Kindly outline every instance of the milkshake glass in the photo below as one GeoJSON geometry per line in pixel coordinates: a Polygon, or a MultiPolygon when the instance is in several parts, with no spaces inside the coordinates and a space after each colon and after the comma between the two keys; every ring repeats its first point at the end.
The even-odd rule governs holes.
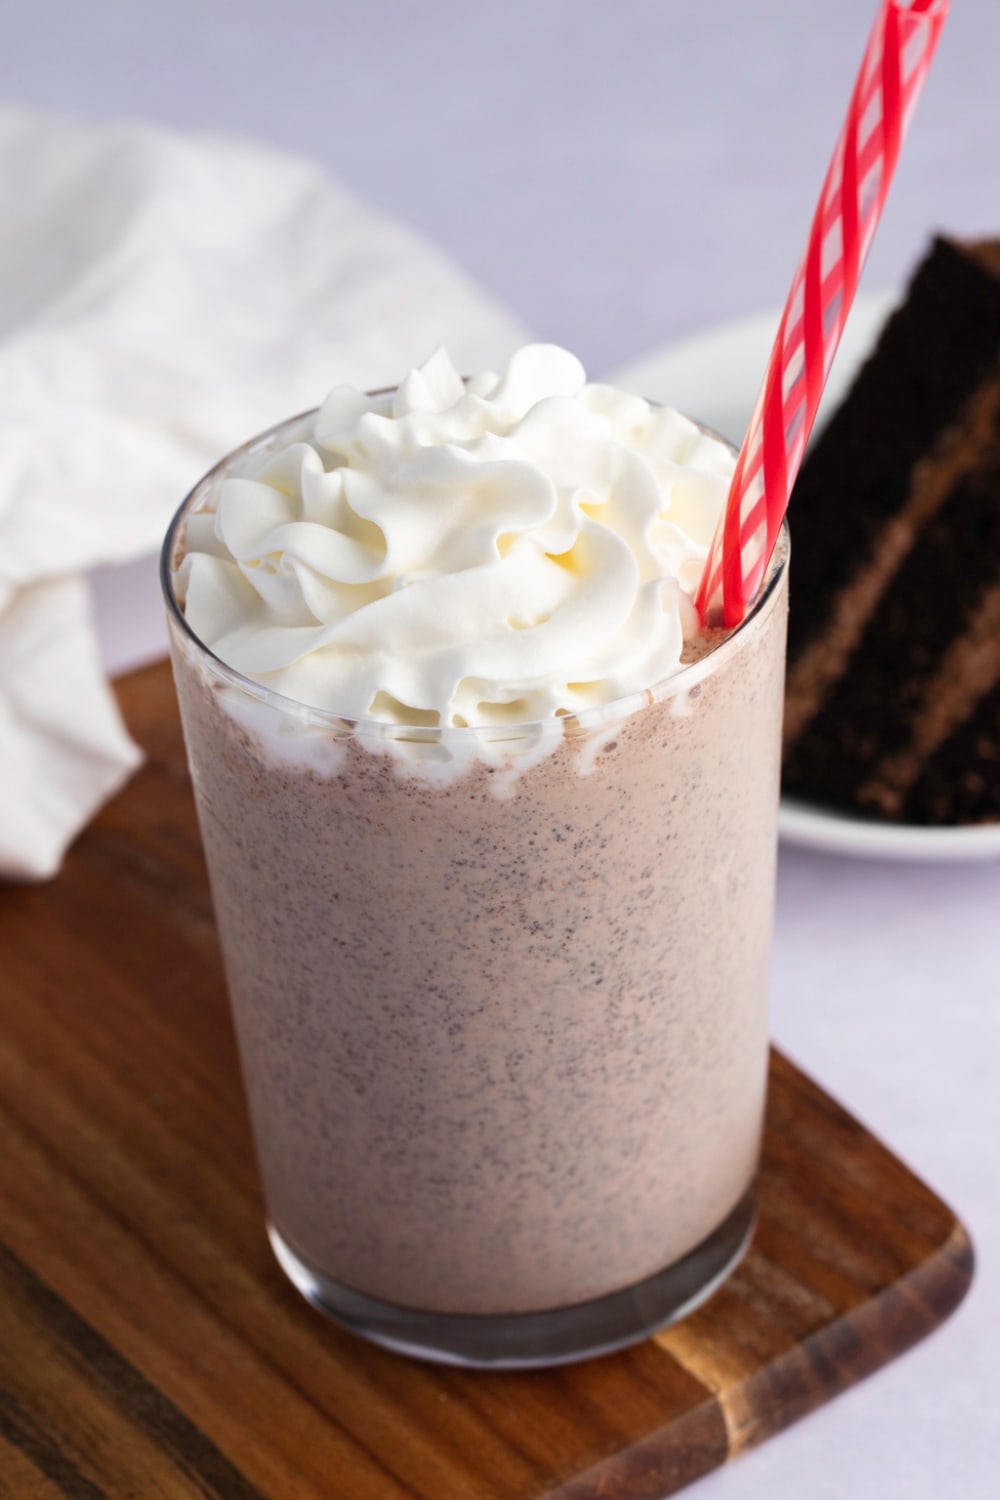
{"type": "Polygon", "coordinates": [[[696,643],[674,675],[636,695],[545,722],[496,724],[471,729],[348,717],[293,701],[224,664],[192,631],[174,587],[189,522],[224,475],[302,432],[306,414],[259,438],[207,475],[178,512],[164,546],[163,573],[175,676],[274,1247],[289,1278],[314,1305],[357,1332],[401,1351],[459,1364],[515,1367],[557,1363],[620,1347],[689,1312],[737,1263],[750,1239],[767,1073],[767,987],[772,919],[787,577],[784,535],[760,598],[736,632],[696,643]]]}

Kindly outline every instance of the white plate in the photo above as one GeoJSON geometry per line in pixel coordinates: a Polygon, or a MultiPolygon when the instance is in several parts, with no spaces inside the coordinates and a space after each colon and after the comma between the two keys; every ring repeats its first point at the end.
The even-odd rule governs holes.
{"type": "Polygon", "coordinates": [[[779,809],[779,830],[783,842],[829,852],[848,854],[864,858],[944,862],[1000,859],[1000,825],[933,827],[882,823],[824,809],[790,798],[783,798],[779,809]]]}
{"type": "MultiPolygon", "coordinates": [[[[781,312],[777,310],[716,327],[617,371],[608,378],[614,384],[671,405],[694,416],[738,445],[742,439],[764,371],[781,312]]],[[[787,843],[862,857],[920,861],[958,861],[1000,858],[1000,824],[936,828],[881,823],[783,798],[778,822],[782,838],[787,843]]],[[[896,299],[891,293],[859,295],[848,319],[817,421],[842,399],[896,299]]]]}
{"type": "MultiPolygon", "coordinates": [[[[767,363],[781,310],[774,310],[712,328],[613,372],[609,379],[613,384],[675,407],[702,421],[738,446],[741,442],[767,363]]],[[[891,293],[859,294],[850,313],[820,407],[817,423],[842,399],[896,299],[891,293]]]]}

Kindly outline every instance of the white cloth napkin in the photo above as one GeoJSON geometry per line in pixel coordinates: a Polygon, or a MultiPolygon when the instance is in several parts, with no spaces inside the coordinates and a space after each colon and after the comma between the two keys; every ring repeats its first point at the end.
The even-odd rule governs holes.
{"type": "Polygon", "coordinates": [[[319,401],[340,380],[371,388],[391,383],[444,342],[461,368],[495,366],[524,338],[524,331],[430,245],[358,201],[315,163],[222,136],[184,136],[139,123],[87,124],[17,111],[0,111],[0,635],[0,876],[35,880],[55,873],[68,842],[139,762],[101,670],[82,571],[100,562],[124,561],[155,550],[174,509],[207,466],[258,430],[319,401]]]}

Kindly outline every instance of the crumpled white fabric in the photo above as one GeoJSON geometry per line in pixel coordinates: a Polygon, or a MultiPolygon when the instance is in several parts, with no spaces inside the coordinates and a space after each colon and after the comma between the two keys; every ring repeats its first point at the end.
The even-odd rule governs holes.
{"type": "Polygon", "coordinates": [[[98,562],[123,562],[154,550],[183,495],[211,463],[261,428],[318,402],[340,381],[370,389],[393,382],[445,342],[462,369],[496,365],[524,340],[524,330],[425,241],[359,202],[312,161],[218,135],[187,136],[138,123],[90,124],[7,109],[0,114],[0,511],[0,877],[36,879],[54,874],[71,839],[139,761],[101,672],[86,588],[77,575],[98,562]]]}

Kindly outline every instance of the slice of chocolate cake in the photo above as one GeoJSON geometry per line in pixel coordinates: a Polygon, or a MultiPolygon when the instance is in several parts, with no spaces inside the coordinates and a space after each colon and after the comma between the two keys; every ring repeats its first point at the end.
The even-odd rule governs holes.
{"type": "Polygon", "coordinates": [[[843,403],[809,453],[796,484],[792,510],[792,579],[783,786],[787,794],[901,823],[946,824],[1000,820],[1000,240],[963,244],[938,238],[843,403]]]}

